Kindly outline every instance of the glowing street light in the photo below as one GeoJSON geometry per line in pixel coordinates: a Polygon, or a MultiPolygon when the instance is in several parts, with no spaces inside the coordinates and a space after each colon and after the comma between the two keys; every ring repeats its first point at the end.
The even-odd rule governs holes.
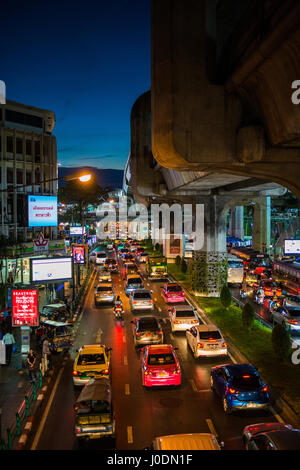
{"type": "Polygon", "coordinates": [[[82,175],[77,178],[82,182],[88,182],[91,178],[91,174],[84,174],[86,175],[82,175]]]}

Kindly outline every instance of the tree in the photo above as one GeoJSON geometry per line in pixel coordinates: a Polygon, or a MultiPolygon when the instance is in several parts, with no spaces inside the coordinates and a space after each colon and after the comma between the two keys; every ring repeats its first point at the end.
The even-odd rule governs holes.
{"type": "Polygon", "coordinates": [[[175,259],[175,264],[179,267],[181,262],[181,258],[178,254],[175,259]]]}
{"type": "Polygon", "coordinates": [[[180,268],[182,273],[185,274],[187,271],[188,266],[185,260],[183,258],[181,261],[180,268]]]}
{"type": "Polygon", "coordinates": [[[280,324],[276,324],[273,328],[272,333],[272,344],[274,352],[277,357],[280,361],[283,361],[288,360],[290,354],[291,348],[291,344],[289,332],[286,330],[285,326],[280,324]]]}
{"type": "Polygon", "coordinates": [[[250,302],[245,302],[247,303],[243,306],[242,313],[242,321],[243,325],[248,331],[253,327],[255,316],[255,312],[253,306],[250,302]]]}
{"type": "Polygon", "coordinates": [[[232,302],[232,296],[230,291],[227,285],[225,284],[224,283],[220,296],[220,300],[223,306],[227,309],[228,309],[232,302]]]}

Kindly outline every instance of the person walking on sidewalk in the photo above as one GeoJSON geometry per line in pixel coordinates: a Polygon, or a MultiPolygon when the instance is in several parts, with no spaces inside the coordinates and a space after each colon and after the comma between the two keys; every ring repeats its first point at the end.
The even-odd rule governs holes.
{"type": "Polygon", "coordinates": [[[15,341],[14,337],[10,331],[8,331],[3,337],[4,345],[5,343],[6,353],[6,365],[8,366],[10,365],[13,347],[14,343],[15,345],[15,341]]]}
{"type": "Polygon", "coordinates": [[[51,369],[52,365],[51,360],[51,352],[49,346],[49,342],[48,337],[46,337],[43,342],[43,351],[42,349],[43,354],[43,358],[46,364],[48,360],[48,364],[47,369],[51,369]]]}
{"type": "Polygon", "coordinates": [[[37,380],[37,371],[38,367],[36,354],[34,352],[32,348],[31,348],[28,354],[27,359],[27,365],[29,372],[29,376],[30,380],[32,383],[37,380]]]}

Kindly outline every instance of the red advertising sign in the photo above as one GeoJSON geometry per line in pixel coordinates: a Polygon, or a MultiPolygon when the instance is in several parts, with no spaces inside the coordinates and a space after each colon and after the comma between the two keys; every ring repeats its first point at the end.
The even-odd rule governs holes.
{"type": "Polygon", "coordinates": [[[38,294],[36,289],[22,289],[18,290],[12,290],[12,326],[38,326],[39,322],[38,301],[38,294]]]}
{"type": "Polygon", "coordinates": [[[80,264],[84,264],[85,262],[85,249],[84,245],[75,245],[72,247],[73,253],[73,258],[75,263],[80,264]]]}

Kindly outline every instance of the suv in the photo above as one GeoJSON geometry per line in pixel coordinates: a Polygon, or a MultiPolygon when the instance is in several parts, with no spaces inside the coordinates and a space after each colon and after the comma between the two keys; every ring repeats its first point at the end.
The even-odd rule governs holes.
{"type": "Polygon", "coordinates": [[[94,298],[96,307],[100,303],[113,303],[115,299],[115,295],[113,289],[112,284],[108,283],[102,283],[95,287],[95,291],[94,298]]]}
{"type": "Polygon", "coordinates": [[[159,321],[156,317],[152,316],[148,316],[146,317],[140,317],[130,322],[133,324],[133,334],[135,345],[137,346],[149,344],[163,344],[163,333],[159,321]]]}
{"type": "Polygon", "coordinates": [[[106,257],[107,259],[106,253],[104,251],[98,252],[96,252],[96,256],[95,261],[96,264],[104,264],[106,261],[106,257]]]}
{"type": "Polygon", "coordinates": [[[95,344],[97,345],[84,345],[77,351],[78,353],[73,366],[73,383],[75,387],[82,386],[86,384],[91,378],[98,377],[104,377],[109,378],[110,372],[110,352],[112,349],[107,347],[104,345],[95,344]]]}
{"type": "Polygon", "coordinates": [[[154,303],[152,298],[150,292],[145,289],[138,289],[133,292],[130,297],[130,306],[132,311],[137,310],[143,310],[145,309],[154,310],[154,303]]]}

